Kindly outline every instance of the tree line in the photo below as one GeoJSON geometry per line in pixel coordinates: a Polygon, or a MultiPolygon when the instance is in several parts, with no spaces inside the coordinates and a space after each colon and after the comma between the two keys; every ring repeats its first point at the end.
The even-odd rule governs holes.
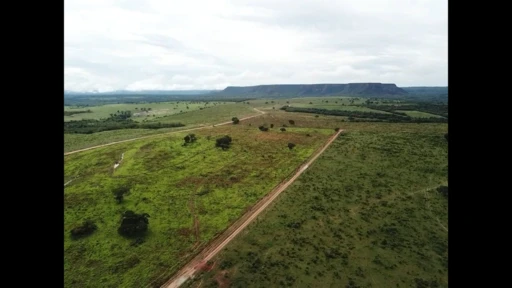
{"type": "Polygon", "coordinates": [[[326,115],[345,116],[349,117],[349,121],[360,122],[362,121],[367,122],[375,122],[418,123],[447,123],[448,119],[444,118],[431,117],[429,118],[415,118],[408,116],[404,113],[396,113],[388,114],[372,112],[338,110],[334,110],[315,108],[311,108],[289,107],[285,106],[280,109],[289,112],[298,112],[319,114],[326,115]]]}
{"type": "Polygon", "coordinates": [[[75,121],[64,122],[64,133],[73,134],[90,134],[105,131],[125,129],[156,129],[178,127],[186,126],[181,123],[139,123],[131,119],[131,111],[122,111],[118,113],[112,114],[108,118],[99,120],[91,119],[86,119],[75,121]]]}

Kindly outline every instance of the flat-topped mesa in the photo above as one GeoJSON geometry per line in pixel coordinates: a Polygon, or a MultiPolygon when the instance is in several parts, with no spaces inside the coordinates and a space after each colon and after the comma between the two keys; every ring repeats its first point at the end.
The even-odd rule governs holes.
{"type": "Polygon", "coordinates": [[[349,83],[347,84],[284,84],[262,85],[241,87],[237,86],[230,86],[221,91],[222,94],[263,95],[280,95],[301,96],[312,95],[310,96],[331,95],[366,95],[370,96],[387,95],[404,95],[408,93],[394,84],[374,83],[349,83]]]}

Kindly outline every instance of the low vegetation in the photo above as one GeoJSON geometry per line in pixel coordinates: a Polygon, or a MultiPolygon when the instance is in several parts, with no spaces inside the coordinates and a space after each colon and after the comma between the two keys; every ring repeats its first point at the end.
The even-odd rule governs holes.
{"type": "Polygon", "coordinates": [[[184,138],[191,135],[185,132],[159,137],[123,143],[65,156],[64,169],[65,179],[76,179],[64,187],[64,261],[65,287],[158,287],[209,242],[290,174],[333,134],[332,129],[297,128],[287,133],[276,131],[262,132],[245,125],[226,125],[194,131],[196,142],[183,146],[184,138]],[[70,231],[81,224],[85,219],[91,219],[97,226],[97,230],[77,241],[72,238],[70,231]],[[221,145],[228,144],[229,148],[215,147],[218,139],[223,139],[221,145]],[[287,143],[297,144],[292,153],[287,147],[287,143]],[[120,164],[114,169],[114,163],[120,164]]]}
{"type": "Polygon", "coordinates": [[[443,137],[447,124],[348,123],[342,128],[347,131],[343,137],[339,137],[276,201],[268,210],[212,259],[213,269],[198,276],[182,287],[448,287],[448,201],[444,194],[447,177],[447,144],[443,137]]]}

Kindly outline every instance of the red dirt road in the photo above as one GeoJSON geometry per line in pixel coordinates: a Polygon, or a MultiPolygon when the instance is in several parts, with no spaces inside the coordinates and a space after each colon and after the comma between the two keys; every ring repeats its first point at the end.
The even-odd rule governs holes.
{"type": "MultiPolygon", "coordinates": [[[[90,147],[78,150],[67,152],[64,153],[64,156],[84,151],[90,150],[107,146],[126,142],[160,136],[175,133],[186,132],[196,130],[212,127],[210,126],[201,126],[203,127],[198,127],[194,128],[164,133],[151,135],[135,138],[112,142],[105,144],[90,147]]],[[[239,119],[241,121],[249,119],[263,115],[266,113],[255,108],[252,108],[256,111],[260,113],[261,114],[254,115],[239,119]]],[[[232,123],[232,121],[229,121],[225,122],[213,125],[214,126],[218,126],[230,124],[232,123]]]]}
{"type": "Polygon", "coordinates": [[[199,264],[204,263],[210,260],[249,224],[274,200],[308,168],[326,149],[339,135],[344,130],[340,130],[335,134],[318,150],[312,156],[309,161],[299,167],[291,178],[282,182],[278,185],[268,194],[256,204],[246,213],[215,239],[201,252],[180,270],[169,280],[165,284],[160,287],[165,288],[176,288],[183,284],[187,279],[192,278],[200,266],[199,264]]]}

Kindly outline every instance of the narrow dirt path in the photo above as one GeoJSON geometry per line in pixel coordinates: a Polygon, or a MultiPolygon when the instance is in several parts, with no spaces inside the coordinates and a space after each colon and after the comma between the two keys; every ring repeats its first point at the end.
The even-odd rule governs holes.
{"type": "MultiPolygon", "coordinates": [[[[90,150],[99,148],[116,144],[128,142],[143,139],[162,136],[162,135],[166,135],[176,133],[192,131],[202,129],[208,128],[212,127],[212,126],[201,126],[203,127],[199,127],[188,129],[176,131],[166,132],[167,133],[156,134],[140,137],[117,141],[112,142],[105,144],[90,147],[73,151],[67,152],[64,153],[64,156],[76,153],[90,150]]],[[[262,111],[255,108],[252,108],[257,112],[261,114],[254,115],[239,119],[241,121],[249,119],[260,116],[267,113],[262,111]]],[[[230,124],[233,122],[231,121],[227,121],[222,123],[221,123],[213,125],[214,126],[213,127],[218,126],[230,124]]]]}
{"type": "Polygon", "coordinates": [[[286,180],[277,185],[270,193],[265,196],[246,213],[215,239],[196,256],[172,277],[172,278],[160,287],[164,288],[177,288],[187,280],[193,277],[196,272],[199,263],[204,263],[210,260],[247,226],[273,201],[307,169],[332,143],[339,135],[344,130],[340,130],[330,138],[322,147],[318,149],[308,161],[296,169],[294,175],[288,180],[286,180]]]}

